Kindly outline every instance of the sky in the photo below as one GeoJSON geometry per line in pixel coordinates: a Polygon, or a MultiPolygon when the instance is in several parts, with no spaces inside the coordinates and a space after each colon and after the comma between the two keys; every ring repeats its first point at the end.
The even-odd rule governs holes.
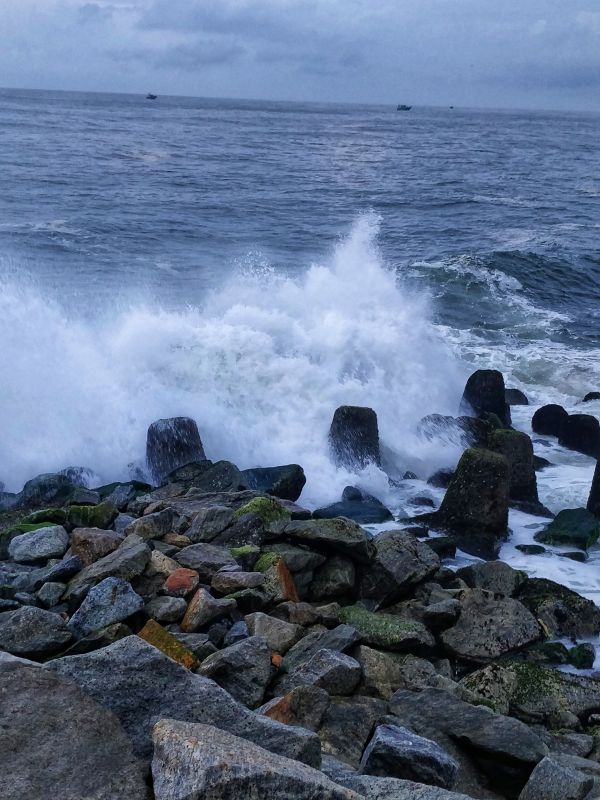
{"type": "Polygon", "coordinates": [[[0,87],[131,92],[256,99],[494,107],[600,110],[600,0],[337,0],[4,0],[0,0],[0,87]]]}

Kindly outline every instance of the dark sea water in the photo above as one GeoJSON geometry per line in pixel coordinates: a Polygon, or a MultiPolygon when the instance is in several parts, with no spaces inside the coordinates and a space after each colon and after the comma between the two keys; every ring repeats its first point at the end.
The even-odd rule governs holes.
{"type": "MultiPolygon", "coordinates": [[[[298,461],[309,474],[304,500],[311,505],[336,499],[346,482],[360,482],[399,509],[407,497],[391,494],[385,476],[376,469],[357,477],[336,471],[328,458],[326,431],[335,406],[345,402],[374,406],[391,464],[426,478],[435,468],[455,464],[461,448],[421,442],[415,431],[419,417],[429,412],[455,413],[466,376],[475,367],[495,366],[529,395],[533,405],[515,412],[515,424],[528,432],[532,410],[544,402],[561,402],[574,411],[585,392],[600,388],[600,123],[599,115],[416,108],[406,114],[391,107],[273,103],[202,99],[2,90],[0,94],[0,348],[4,378],[0,401],[0,479],[13,491],[34,474],[74,464],[89,465],[102,481],[128,475],[129,465],[143,458],[146,426],[157,417],[188,413],[198,420],[209,458],[230,458],[241,466],[298,461]]],[[[584,502],[591,478],[592,460],[564,451],[554,442],[536,442],[536,449],[558,464],[540,475],[541,498],[555,509],[584,502]]],[[[566,580],[596,592],[586,566],[568,562],[566,580]]],[[[514,517],[515,541],[532,521],[514,517]]],[[[588,404],[585,410],[599,414],[600,404],[588,404]]]]}

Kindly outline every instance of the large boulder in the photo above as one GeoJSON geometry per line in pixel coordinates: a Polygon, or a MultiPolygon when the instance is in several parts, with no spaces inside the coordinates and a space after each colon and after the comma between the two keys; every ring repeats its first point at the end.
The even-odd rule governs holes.
{"type": "Polygon", "coordinates": [[[69,621],[69,627],[76,637],[80,638],[118,622],[121,622],[144,608],[144,601],[132,588],[128,582],[120,578],[108,577],[90,589],[82,604],[69,621]]]}
{"type": "Polygon", "coordinates": [[[72,634],[64,619],[57,614],[32,606],[23,606],[15,610],[0,613],[0,650],[4,650],[14,655],[37,659],[51,656],[64,649],[72,639],[72,634]]]}
{"type": "Polygon", "coordinates": [[[176,717],[185,722],[197,722],[215,726],[232,734],[259,743],[268,750],[316,766],[320,760],[320,747],[316,736],[300,728],[289,727],[253,713],[237,702],[224,690],[211,680],[192,673],[169,658],[157,649],[136,636],[130,636],[97,652],[53,660],[46,667],[69,678],[94,700],[117,715],[131,740],[136,754],[146,759],[152,755],[152,728],[159,719],[166,717],[176,717]]]}
{"type": "Polygon", "coordinates": [[[282,533],[293,542],[321,548],[325,551],[346,554],[355,561],[368,563],[373,553],[373,546],[370,535],[353,521],[342,518],[326,519],[300,521],[291,521],[283,528],[282,533]]]}
{"type": "Polygon", "coordinates": [[[0,680],[3,688],[0,694],[0,762],[5,765],[0,794],[1,800],[54,800],[59,797],[63,800],[80,800],[86,798],[97,800],[113,800],[116,796],[130,800],[149,800],[150,794],[145,782],[144,767],[133,754],[131,744],[117,717],[93,701],[75,685],[51,672],[14,661],[0,661],[0,680]]]}
{"type": "Polygon", "coordinates": [[[596,464],[590,492],[587,503],[587,510],[595,516],[600,519],[600,460],[596,464]]]}
{"type": "Polygon", "coordinates": [[[123,537],[114,532],[96,528],[76,528],[71,535],[71,554],[80,558],[83,566],[87,566],[115,551],[123,541],[123,537]]]}
{"type": "Polygon", "coordinates": [[[51,558],[62,558],[69,546],[69,536],[62,526],[56,525],[41,528],[15,537],[11,541],[8,548],[9,555],[15,561],[22,563],[29,563],[47,560],[51,558]]]}
{"type": "Polygon", "coordinates": [[[435,517],[443,526],[470,534],[486,534],[496,536],[504,534],[507,530],[510,489],[510,467],[506,456],[481,449],[471,448],[464,452],[446,492],[440,508],[435,517]]]}
{"type": "Polygon", "coordinates": [[[377,415],[371,408],[351,406],[341,406],[335,410],[329,433],[329,440],[335,465],[354,471],[362,469],[370,463],[379,465],[381,461],[377,415]]]}
{"type": "Polygon", "coordinates": [[[591,600],[555,582],[541,578],[530,578],[520,586],[516,596],[541,622],[551,638],[565,637],[576,638],[600,635],[600,608],[591,600]]]}
{"type": "Polygon", "coordinates": [[[557,437],[561,436],[564,426],[568,417],[568,413],[562,406],[555,404],[549,404],[537,409],[532,418],[532,429],[534,433],[545,435],[551,435],[557,437]]]}
{"type": "Polygon", "coordinates": [[[509,491],[511,499],[521,501],[538,502],[538,494],[534,460],[533,443],[527,434],[514,430],[504,429],[492,432],[488,441],[489,449],[506,457],[509,464],[510,474],[510,487],[509,491]]]}
{"type": "Polygon", "coordinates": [[[596,417],[586,414],[574,414],[567,417],[562,428],[559,438],[559,444],[568,448],[597,459],[600,458],[600,423],[596,417]]]}
{"type": "Polygon", "coordinates": [[[302,800],[358,800],[358,795],[332,782],[317,770],[268,751],[254,744],[213,726],[165,719],[161,719],[155,726],[153,732],[154,752],[152,770],[155,800],[235,800],[245,798],[260,800],[270,798],[292,798],[302,800]]]}
{"type": "Polygon", "coordinates": [[[361,666],[356,660],[349,656],[334,650],[321,649],[304,662],[291,671],[279,687],[284,693],[298,686],[312,686],[323,689],[331,695],[340,696],[351,694],[356,688],[361,678],[361,666]]]}
{"type": "Polygon", "coordinates": [[[461,411],[466,412],[472,409],[477,417],[486,413],[495,414],[504,426],[510,426],[511,422],[510,408],[506,400],[504,379],[502,373],[496,370],[477,370],[468,378],[461,402],[461,411]]]}
{"type": "Polygon", "coordinates": [[[529,401],[525,393],[518,389],[514,388],[506,388],[505,392],[505,396],[506,402],[510,405],[529,405],[529,401]]]}
{"type": "Polygon", "coordinates": [[[282,466],[265,468],[254,468],[241,471],[242,478],[247,488],[276,496],[277,497],[295,502],[300,496],[306,481],[306,477],[301,466],[296,464],[282,466]]]}
{"type": "Polygon", "coordinates": [[[495,596],[481,589],[469,589],[461,593],[461,614],[456,624],[441,634],[441,640],[449,653],[462,660],[476,662],[486,662],[529,645],[541,637],[542,631],[536,619],[526,607],[518,601],[507,597],[495,596]]]}
{"type": "Polygon", "coordinates": [[[546,528],[536,534],[534,538],[538,541],[546,544],[563,545],[580,548],[585,550],[592,546],[598,539],[600,535],[600,520],[589,511],[582,509],[563,509],[546,528]]]}
{"type": "Polygon", "coordinates": [[[266,687],[271,677],[271,654],[266,640],[259,636],[252,636],[215,653],[204,660],[200,666],[198,673],[206,677],[211,678],[242,704],[250,708],[255,708],[262,703],[266,687]]]}
{"type": "Polygon", "coordinates": [[[175,417],[156,421],[149,426],[147,434],[146,457],[149,470],[154,480],[158,483],[162,482],[166,476],[174,470],[191,462],[205,461],[205,454],[197,426],[193,419],[186,417],[175,417]]]}
{"type": "Polygon", "coordinates": [[[195,570],[198,574],[201,582],[210,583],[215,574],[224,567],[233,567],[237,564],[228,549],[211,544],[199,543],[184,548],[175,554],[175,560],[183,567],[195,570]]]}
{"type": "Polygon", "coordinates": [[[360,524],[379,524],[393,519],[393,515],[387,507],[376,498],[355,487],[349,486],[344,489],[341,501],[316,509],[313,513],[313,517],[319,519],[342,517],[350,519],[360,524]]]}
{"type": "Polygon", "coordinates": [[[330,631],[320,626],[312,630],[293,646],[289,650],[281,665],[282,671],[287,672],[293,671],[297,666],[308,661],[321,649],[332,650],[339,652],[345,652],[358,642],[360,636],[354,627],[342,624],[330,631]]]}
{"type": "Polygon", "coordinates": [[[392,651],[405,652],[428,651],[434,647],[435,639],[429,630],[420,622],[381,612],[374,613],[359,605],[343,607],[340,612],[340,618],[342,622],[355,629],[358,633],[362,642],[373,647],[392,651]]]}
{"type": "Polygon", "coordinates": [[[526,573],[514,569],[504,562],[500,561],[479,561],[457,570],[456,574],[471,588],[481,589],[510,597],[514,596],[517,591],[527,579],[526,573]]]}
{"type": "Polygon", "coordinates": [[[550,757],[546,757],[536,766],[523,790],[519,796],[519,800],[558,800],[583,800],[588,796],[594,784],[593,778],[559,763],[550,757]]]}
{"type": "Polygon", "coordinates": [[[76,486],[76,482],[66,475],[59,473],[46,473],[37,476],[26,483],[21,491],[17,496],[16,505],[20,508],[29,508],[55,506],[61,506],[66,502],[76,486]]]}

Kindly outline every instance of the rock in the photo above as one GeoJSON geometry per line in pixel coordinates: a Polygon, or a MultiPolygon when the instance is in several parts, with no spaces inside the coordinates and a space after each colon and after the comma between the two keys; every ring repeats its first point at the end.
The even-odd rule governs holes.
{"type": "Polygon", "coordinates": [[[203,660],[218,650],[210,640],[208,634],[190,633],[185,633],[181,632],[176,628],[170,631],[173,635],[187,650],[191,651],[196,658],[198,662],[202,662],[203,660]]]}
{"type": "Polygon", "coordinates": [[[476,562],[458,570],[455,574],[471,588],[481,589],[512,598],[527,579],[525,572],[514,569],[504,562],[498,561],[491,562],[476,562]]]}
{"type": "Polygon", "coordinates": [[[0,613],[0,648],[14,655],[37,659],[41,659],[55,654],[64,649],[71,639],[72,635],[65,621],[57,614],[32,606],[23,606],[17,610],[0,613]]]}
{"type": "Polygon", "coordinates": [[[11,769],[5,773],[0,794],[1,800],[20,800],[25,797],[40,800],[80,800],[85,797],[96,800],[113,800],[117,795],[133,800],[149,800],[150,796],[144,778],[144,767],[133,755],[130,742],[118,720],[114,715],[96,704],[75,686],[51,672],[16,662],[0,662],[0,673],[3,691],[0,697],[0,713],[3,722],[0,737],[0,760],[11,769]]]}
{"type": "Polygon", "coordinates": [[[193,597],[189,604],[181,625],[182,632],[194,632],[205,626],[210,622],[220,617],[225,616],[236,608],[236,601],[233,599],[216,599],[211,596],[209,592],[204,589],[200,588],[193,597]]]}
{"type": "Polygon", "coordinates": [[[360,645],[352,651],[352,655],[360,664],[362,671],[362,681],[359,693],[388,700],[402,684],[401,671],[401,664],[389,654],[371,648],[364,645],[360,645]]]}
{"type": "Polygon", "coordinates": [[[361,642],[371,646],[393,651],[408,652],[415,650],[428,650],[436,644],[432,635],[422,623],[384,613],[376,613],[370,612],[362,606],[356,605],[342,608],[340,612],[340,619],[346,624],[355,628],[360,636],[361,642]]]}
{"type": "Polygon", "coordinates": [[[247,625],[245,621],[239,620],[233,624],[225,636],[223,642],[223,647],[228,647],[250,637],[247,625]]]}
{"type": "Polygon", "coordinates": [[[471,534],[490,534],[496,536],[504,534],[507,528],[510,481],[510,468],[507,460],[503,455],[479,449],[468,449],[463,453],[455,473],[449,485],[439,510],[435,515],[435,519],[448,528],[471,534]]]}
{"type": "Polygon", "coordinates": [[[71,679],[94,700],[117,715],[131,740],[136,754],[147,759],[152,755],[151,735],[153,726],[158,719],[177,715],[182,721],[209,724],[256,742],[273,752],[317,766],[320,760],[318,737],[305,730],[282,725],[248,710],[212,681],[190,672],[138,637],[131,636],[99,651],[85,655],[63,658],[50,662],[47,668],[71,679]]]}
{"type": "Polygon", "coordinates": [[[163,590],[165,594],[176,597],[187,597],[197,589],[199,584],[199,576],[196,570],[184,568],[179,568],[170,574],[164,583],[163,590]]]}
{"type": "Polygon", "coordinates": [[[510,474],[510,485],[509,494],[511,499],[538,503],[538,494],[535,470],[533,446],[530,437],[521,432],[512,430],[496,430],[490,434],[488,445],[489,449],[506,457],[509,464],[510,474]]]}
{"type": "Polygon", "coordinates": [[[291,672],[298,666],[307,661],[317,652],[322,649],[332,650],[344,653],[359,641],[359,633],[349,625],[340,625],[330,632],[324,628],[312,630],[293,646],[289,650],[284,659],[281,667],[284,672],[291,672]]]}
{"type": "Polygon", "coordinates": [[[71,552],[74,556],[78,556],[83,566],[87,566],[115,551],[123,541],[123,537],[114,532],[105,530],[98,528],[76,528],[71,535],[71,552]]]}
{"type": "Polygon", "coordinates": [[[166,419],[161,419],[151,424],[147,431],[146,460],[151,474],[158,483],[162,482],[165,477],[174,470],[192,462],[199,462],[205,460],[203,445],[195,421],[187,417],[177,417],[166,419]]]}
{"type": "Polygon", "coordinates": [[[219,594],[226,595],[247,589],[252,589],[262,586],[265,582],[265,575],[259,572],[230,571],[226,568],[215,574],[211,582],[211,588],[219,594]]]}
{"type": "Polygon", "coordinates": [[[369,463],[374,463],[379,466],[381,462],[377,416],[373,409],[353,406],[341,406],[335,410],[329,433],[329,439],[333,458],[336,465],[354,471],[362,469],[369,463]]]}
{"type": "Polygon", "coordinates": [[[329,696],[326,691],[315,686],[298,686],[283,696],[274,698],[256,710],[259,713],[284,724],[302,727],[313,731],[318,729],[330,702],[329,696]]]}
{"type": "Polygon", "coordinates": [[[344,489],[341,501],[315,510],[313,514],[314,519],[342,517],[350,519],[360,524],[379,524],[393,519],[393,515],[388,508],[376,498],[354,487],[349,486],[344,489]]]}
{"type": "Polygon", "coordinates": [[[295,502],[300,496],[306,481],[306,477],[301,466],[293,464],[283,466],[242,470],[242,478],[247,488],[269,494],[295,502]]]}
{"type": "Polygon", "coordinates": [[[294,624],[272,617],[260,612],[256,612],[245,617],[245,621],[252,636],[257,636],[262,637],[266,640],[270,650],[280,654],[285,655],[290,648],[300,640],[304,633],[304,629],[299,625],[294,624]]]}
{"type": "Polygon", "coordinates": [[[180,565],[186,568],[194,570],[198,573],[199,579],[201,583],[210,583],[214,575],[225,566],[235,567],[236,562],[227,549],[213,545],[201,543],[184,548],[176,554],[175,559],[180,565]]]}
{"type": "Polygon", "coordinates": [[[110,528],[118,515],[118,510],[110,503],[105,501],[97,505],[73,505],[68,508],[67,513],[67,522],[70,528],[93,528],[106,529],[110,528]]]}
{"type": "Polygon", "coordinates": [[[511,423],[510,409],[505,396],[505,388],[503,374],[496,370],[477,370],[468,378],[461,402],[461,411],[467,413],[471,409],[475,412],[475,416],[479,416],[485,413],[491,413],[497,415],[503,425],[507,428],[511,423]]]}
{"type": "Polygon", "coordinates": [[[428,540],[427,544],[440,559],[449,558],[454,558],[456,553],[457,545],[453,536],[438,536],[428,540]]]}
{"type": "Polygon", "coordinates": [[[517,597],[540,621],[548,632],[549,637],[571,637],[575,638],[591,636],[597,636],[600,632],[600,610],[593,601],[583,597],[571,590],[547,579],[529,578],[519,589],[517,597]]]}
{"type": "Polygon", "coordinates": [[[145,610],[149,617],[161,623],[172,623],[177,622],[182,619],[187,609],[187,603],[183,598],[177,597],[163,596],[154,598],[146,604],[145,610]]]}
{"type": "MultiPolygon", "coordinates": [[[[264,584],[258,590],[246,590],[246,592],[260,592],[259,608],[285,601],[299,602],[299,598],[294,580],[283,558],[274,553],[262,553],[255,565],[255,570],[263,574],[265,578],[264,584]]],[[[237,598],[242,602],[242,597],[238,593],[237,598]]],[[[256,610],[254,607],[248,610],[256,610]]]]}
{"type": "Polygon", "coordinates": [[[69,629],[79,638],[115,623],[123,621],[144,608],[144,601],[139,595],[135,593],[130,584],[121,578],[108,577],[90,589],[81,606],[69,621],[69,629]]]}
{"type": "Polygon", "coordinates": [[[361,677],[361,668],[359,663],[354,659],[335,650],[320,649],[306,661],[294,668],[284,680],[281,688],[285,692],[298,686],[315,686],[323,689],[331,695],[340,696],[349,695],[356,689],[361,677]]]}
{"type": "Polygon", "coordinates": [[[593,415],[579,414],[568,415],[562,427],[559,437],[559,443],[563,446],[597,459],[600,458],[600,422],[593,415]]]}
{"type": "Polygon", "coordinates": [[[483,700],[488,707],[498,714],[509,715],[511,699],[516,689],[517,679],[515,672],[499,665],[492,663],[465,676],[460,682],[460,686],[464,688],[472,697],[483,700]]]}
{"type": "Polygon", "coordinates": [[[129,503],[141,494],[149,492],[152,488],[149,484],[134,480],[128,482],[122,483],[115,482],[98,488],[97,490],[100,496],[101,500],[105,500],[112,504],[120,511],[124,511],[129,503]]]}
{"type": "Polygon", "coordinates": [[[14,537],[7,548],[11,559],[20,563],[30,563],[47,560],[51,558],[62,558],[69,546],[69,537],[63,526],[49,526],[14,537]]]}
{"type": "Polygon", "coordinates": [[[192,543],[211,542],[220,534],[232,525],[234,521],[234,513],[232,509],[226,506],[215,505],[202,509],[195,515],[191,525],[186,532],[186,534],[192,543]]]}
{"type": "Polygon", "coordinates": [[[339,697],[331,699],[318,732],[323,748],[323,752],[338,758],[354,767],[358,767],[366,744],[372,733],[375,726],[387,712],[387,704],[380,699],[365,697],[354,697],[348,698],[339,697]]]}
{"type": "MultiPolygon", "coordinates": [[[[462,448],[471,447],[486,447],[489,434],[493,428],[485,420],[466,416],[459,417],[445,416],[437,414],[431,414],[421,419],[418,426],[417,432],[420,437],[430,441],[437,440],[447,445],[454,445],[462,448]]],[[[500,420],[497,425],[500,426],[500,420]]]]}
{"type": "Polygon", "coordinates": [[[437,631],[443,630],[453,625],[461,614],[461,605],[459,601],[455,599],[449,598],[438,602],[430,604],[424,609],[423,616],[423,622],[431,629],[437,631]]]}
{"type": "Polygon", "coordinates": [[[403,727],[387,724],[378,726],[361,759],[360,773],[385,777],[403,778],[448,789],[453,785],[459,765],[448,753],[435,742],[419,736],[403,727]]]}
{"type": "Polygon", "coordinates": [[[92,505],[96,505],[101,502],[99,493],[90,489],[83,487],[75,487],[72,492],[68,500],[68,505],[83,505],[87,504],[92,505]]]}
{"type": "Polygon", "coordinates": [[[600,400],[600,392],[594,391],[593,391],[586,394],[583,399],[582,402],[589,402],[597,400],[600,400]]]}
{"type": "Polygon", "coordinates": [[[536,766],[523,790],[519,796],[519,800],[572,800],[584,800],[595,783],[593,779],[577,771],[566,767],[559,764],[550,757],[546,757],[536,766]]]}
{"type": "Polygon", "coordinates": [[[125,535],[134,534],[144,540],[157,539],[162,539],[165,535],[171,531],[173,524],[173,514],[172,509],[168,508],[141,517],[135,520],[126,527],[124,531],[125,535]]]}
{"type": "Polygon", "coordinates": [[[66,588],[66,584],[55,582],[45,582],[36,593],[37,598],[42,606],[46,608],[52,608],[58,604],[66,588]]]}
{"type": "Polygon", "coordinates": [[[451,481],[454,475],[454,470],[448,469],[440,469],[428,478],[427,483],[432,486],[439,488],[447,488],[451,481]]]}
{"type": "Polygon", "coordinates": [[[551,435],[557,437],[561,436],[564,426],[568,417],[568,413],[562,406],[554,404],[551,404],[540,407],[534,414],[532,420],[532,429],[535,433],[543,435],[551,435]]]}
{"type": "Polygon", "coordinates": [[[485,774],[496,791],[508,791],[514,796],[525,783],[532,769],[548,752],[547,748],[535,734],[523,723],[515,719],[495,713],[483,706],[474,706],[441,689],[426,688],[419,693],[403,690],[399,691],[391,698],[390,709],[396,719],[395,724],[405,726],[421,736],[434,741],[459,763],[455,788],[477,796],[483,787],[478,776],[479,769],[485,774]]]}
{"type": "Polygon", "coordinates": [[[350,559],[343,556],[331,556],[324,565],[318,568],[310,585],[310,597],[314,600],[321,600],[353,593],[356,576],[354,564],[350,559]]]}
{"type": "Polygon", "coordinates": [[[128,636],[132,635],[131,629],[126,625],[122,623],[116,623],[98,631],[93,632],[76,641],[67,648],[64,652],[64,656],[78,655],[91,652],[107,646],[128,636]]]}
{"type": "Polygon", "coordinates": [[[65,595],[65,600],[72,600],[81,601],[91,587],[108,577],[116,577],[128,581],[141,574],[144,570],[151,557],[151,552],[147,545],[137,536],[127,537],[119,547],[113,552],[81,570],[69,583],[65,595]]]}
{"type": "Polygon", "coordinates": [[[158,649],[170,658],[190,670],[196,670],[199,665],[199,661],[195,654],[187,648],[175,636],[160,625],[154,619],[150,619],[140,631],[137,635],[142,639],[158,649]]]}
{"type": "Polygon", "coordinates": [[[328,558],[324,555],[311,550],[305,547],[301,547],[287,543],[269,544],[263,552],[276,554],[284,559],[290,571],[294,574],[307,571],[311,572],[327,562],[328,558]]]}
{"type": "Polygon", "coordinates": [[[292,798],[298,800],[358,800],[358,796],[327,779],[321,772],[281,756],[275,756],[263,748],[211,726],[162,719],[155,725],[153,733],[154,749],[152,772],[156,800],[232,800],[236,798],[292,798]]]}
{"type": "Polygon", "coordinates": [[[389,605],[407,594],[416,585],[435,573],[440,565],[439,557],[425,544],[420,542],[410,534],[402,531],[387,531],[374,538],[374,556],[371,560],[369,566],[360,570],[360,597],[374,601],[377,608],[389,605]]]}
{"type": "Polygon", "coordinates": [[[355,561],[368,563],[371,557],[373,545],[370,538],[366,531],[350,520],[341,518],[337,519],[328,519],[301,521],[292,521],[285,526],[283,533],[295,543],[304,543],[321,547],[325,550],[347,555],[355,561]]]}
{"type": "Polygon", "coordinates": [[[227,691],[237,700],[250,708],[256,708],[262,702],[267,685],[271,677],[271,654],[266,640],[259,636],[251,636],[208,657],[203,661],[197,673],[214,680],[227,691]]]}
{"type": "Polygon", "coordinates": [[[587,504],[587,510],[596,516],[596,518],[600,519],[600,461],[596,464],[590,492],[587,504]]]}
{"type": "Polygon", "coordinates": [[[505,388],[505,398],[506,402],[510,405],[529,405],[529,401],[527,397],[521,390],[513,388],[505,388]]]}
{"type": "Polygon", "coordinates": [[[20,508],[26,508],[56,506],[62,506],[67,500],[75,485],[68,476],[57,473],[45,473],[37,476],[25,484],[22,490],[18,495],[16,505],[20,508]]]}
{"type": "Polygon", "coordinates": [[[169,575],[179,569],[178,563],[158,549],[155,542],[155,546],[152,551],[150,559],[142,574],[133,578],[131,582],[135,591],[147,600],[149,600],[163,588],[165,582],[169,575]]]}
{"type": "MultiPolygon", "coordinates": [[[[351,773],[335,778],[338,783],[355,792],[366,800],[472,800],[472,797],[443,789],[409,781],[393,778],[384,778],[373,776],[368,776],[351,773]]],[[[330,774],[328,770],[322,769],[334,779],[334,774],[330,774]]]]}
{"type": "Polygon", "coordinates": [[[519,601],[506,597],[496,596],[479,589],[470,589],[461,593],[460,599],[462,608],[460,617],[455,625],[441,633],[441,641],[450,654],[466,661],[485,662],[522,648],[540,638],[543,633],[534,616],[519,601]]]}
{"type": "Polygon", "coordinates": [[[574,546],[585,550],[592,546],[598,539],[600,535],[600,520],[591,513],[585,509],[566,509],[561,511],[549,525],[533,537],[538,541],[547,544],[574,546]]]}

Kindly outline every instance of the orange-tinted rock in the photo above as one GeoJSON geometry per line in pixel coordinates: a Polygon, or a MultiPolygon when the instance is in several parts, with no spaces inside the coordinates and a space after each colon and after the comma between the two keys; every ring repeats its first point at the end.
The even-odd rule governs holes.
{"type": "Polygon", "coordinates": [[[278,669],[279,669],[283,660],[283,658],[280,654],[276,653],[273,653],[271,657],[271,661],[272,665],[278,669]]]}
{"type": "Polygon", "coordinates": [[[185,597],[189,595],[197,589],[199,582],[199,578],[198,573],[194,570],[186,568],[178,568],[171,573],[166,580],[163,586],[164,593],[172,596],[181,597],[185,597]]]}
{"type": "Polygon", "coordinates": [[[161,651],[170,658],[188,669],[193,670],[199,665],[198,658],[187,648],[173,635],[154,620],[150,619],[145,625],[139,633],[138,636],[161,651]]]}
{"type": "Polygon", "coordinates": [[[192,541],[187,536],[173,532],[169,532],[163,537],[163,541],[167,544],[177,547],[183,548],[188,546],[192,544],[192,541]]]}
{"type": "Polygon", "coordinates": [[[87,566],[109,554],[115,551],[123,541],[123,538],[114,532],[98,528],[76,528],[71,535],[71,550],[72,554],[78,556],[86,567],[87,566]]]}
{"type": "Polygon", "coordinates": [[[188,608],[182,621],[180,626],[182,631],[187,633],[192,632],[196,632],[208,624],[215,619],[222,617],[235,610],[237,605],[235,599],[216,599],[206,590],[201,587],[195,594],[189,603],[188,608]]]}

